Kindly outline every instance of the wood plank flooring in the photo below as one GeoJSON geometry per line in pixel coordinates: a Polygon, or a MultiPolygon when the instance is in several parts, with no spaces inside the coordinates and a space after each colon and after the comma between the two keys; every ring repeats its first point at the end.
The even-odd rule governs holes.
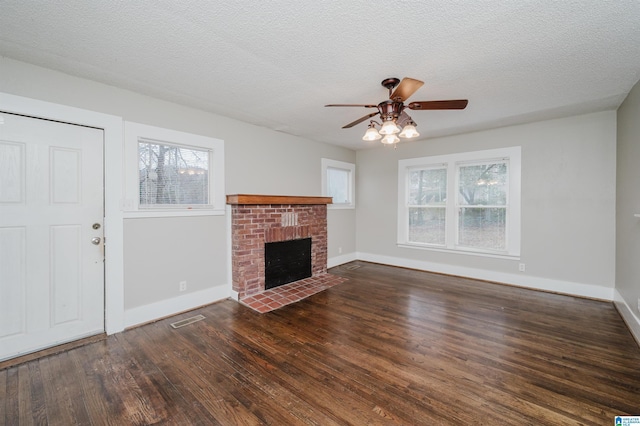
{"type": "Polygon", "coordinates": [[[640,350],[612,304],[361,262],[356,262],[330,270],[348,281],[284,308],[263,315],[232,301],[226,301],[112,336],[104,340],[0,370],[0,425],[48,424],[53,425],[346,425],[385,424],[428,425],[611,425],[615,415],[640,415],[640,350]],[[168,324],[200,313],[207,318],[176,330],[168,324]]]}

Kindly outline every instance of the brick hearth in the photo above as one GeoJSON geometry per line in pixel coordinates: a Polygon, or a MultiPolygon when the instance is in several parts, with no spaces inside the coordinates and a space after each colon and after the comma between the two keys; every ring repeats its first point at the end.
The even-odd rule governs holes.
{"type": "Polygon", "coordinates": [[[346,278],[340,277],[326,273],[319,276],[304,279],[268,290],[254,295],[244,297],[241,301],[244,304],[261,313],[268,312],[298,301],[346,281],[346,278]]]}
{"type": "Polygon", "coordinates": [[[344,281],[327,273],[327,232],[326,205],[332,202],[330,197],[303,197],[244,195],[227,195],[227,203],[232,205],[232,275],[233,290],[237,292],[240,301],[261,312],[265,312],[295,301],[344,281]],[[312,277],[265,291],[265,268],[264,243],[284,241],[310,237],[312,241],[311,259],[312,267],[312,277]]]}

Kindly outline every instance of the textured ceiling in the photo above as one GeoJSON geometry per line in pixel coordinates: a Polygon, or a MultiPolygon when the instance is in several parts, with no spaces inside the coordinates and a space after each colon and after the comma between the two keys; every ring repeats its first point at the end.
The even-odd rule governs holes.
{"type": "Polygon", "coordinates": [[[389,95],[379,82],[388,77],[412,77],[426,82],[409,101],[469,98],[469,106],[463,111],[411,111],[423,138],[427,138],[575,114],[616,108],[640,77],[640,0],[523,0],[515,1],[425,0],[338,0],[334,1],[260,0],[214,2],[207,0],[172,1],[164,0],[113,1],[97,0],[0,0],[0,55],[202,109],[308,139],[359,149],[380,144],[361,140],[367,122],[345,130],[340,127],[371,111],[357,108],[323,108],[328,103],[379,103],[389,95]]]}

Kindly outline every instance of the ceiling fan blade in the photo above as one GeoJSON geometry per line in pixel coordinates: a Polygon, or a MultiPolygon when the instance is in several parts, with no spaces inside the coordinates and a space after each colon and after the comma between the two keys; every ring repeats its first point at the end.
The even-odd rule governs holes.
{"type": "Polygon", "coordinates": [[[407,99],[425,83],[422,81],[410,78],[405,77],[396,88],[392,94],[390,95],[390,99],[395,101],[396,100],[403,102],[407,99]]]}
{"type": "Polygon", "coordinates": [[[469,101],[465,99],[459,100],[450,100],[430,101],[426,101],[412,102],[405,107],[414,110],[436,110],[459,109],[465,109],[469,101]]]}
{"type": "Polygon", "coordinates": [[[369,118],[374,116],[378,114],[378,112],[376,112],[374,113],[368,114],[342,127],[343,129],[348,128],[350,128],[368,119],[369,118]]]}
{"type": "Polygon", "coordinates": [[[357,107],[372,108],[376,108],[377,106],[378,105],[360,104],[327,104],[329,105],[325,105],[325,107],[357,107]]]}

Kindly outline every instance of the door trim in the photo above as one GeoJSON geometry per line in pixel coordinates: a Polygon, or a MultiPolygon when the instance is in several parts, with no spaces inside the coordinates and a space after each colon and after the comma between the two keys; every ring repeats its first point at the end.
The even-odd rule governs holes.
{"type": "Polygon", "coordinates": [[[123,216],[121,205],[123,194],[123,117],[115,116],[33,99],[22,97],[0,92],[0,109],[7,112],[68,123],[100,128],[104,130],[104,197],[105,277],[105,333],[113,334],[124,330],[124,247],[123,216]]]}

